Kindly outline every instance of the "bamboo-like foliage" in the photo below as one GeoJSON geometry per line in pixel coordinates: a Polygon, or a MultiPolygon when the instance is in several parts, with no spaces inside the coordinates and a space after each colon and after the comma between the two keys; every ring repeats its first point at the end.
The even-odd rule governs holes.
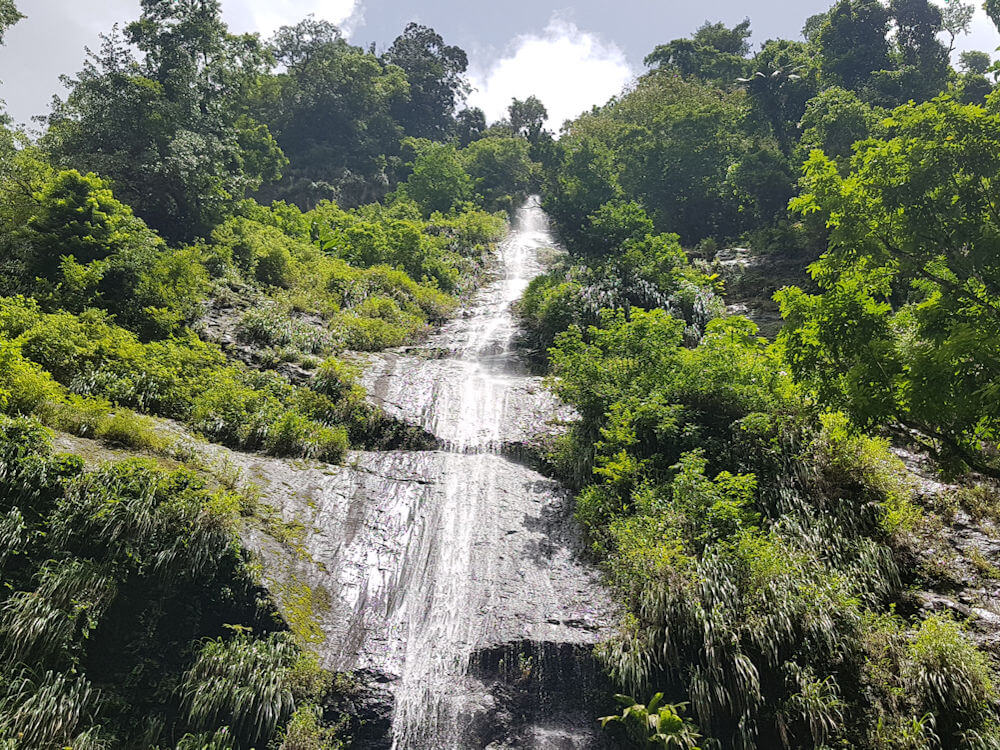
{"type": "Polygon", "coordinates": [[[93,472],[72,486],[52,523],[54,540],[67,549],[85,551],[107,561],[119,559],[143,573],[153,573],[165,580],[192,579],[218,564],[222,557],[233,551],[233,526],[223,496],[217,506],[213,505],[201,479],[185,472],[163,473],[147,462],[130,461],[93,472]]]}
{"type": "Polygon", "coordinates": [[[298,651],[285,635],[273,635],[265,639],[257,639],[241,634],[229,640],[213,640],[204,645],[195,664],[186,675],[182,688],[183,698],[191,724],[196,727],[207,729],[224,725],[231,727],[235,738],[244,746],[267,740],[279,725],[290,717],[294,710],[294,700],[287,675],[297,659],[298,651]]]}
{"type": "Polygon", "coordinates": [[[216,750],[265,746],[292,711],[291,689],[286,676],[298,653],[291,643],[279,637],[260,642],[241,637],[230,646],[212,641],[178,692],[198,634],[211,637],[221,632],[220,619],[249,627],[267,626],[235,544],[234,525],[240,509],[235,496],[207,489],[203,480],[187,470],[167,472],[148,462],[131,460],[85,473],[78,459],[51,455],[45,432],[29,421],[0,418],[0,541],[9,544],[0,591],[0,746],[7,750],[85,750],[108,747],[162,747],[164,742],[193,730],[207,733],[188,737],[189,746],[216,750]]]}
{"type": "Polygon", "coordinates": [[[4,564],[8,557],[24,549],[29,537],[29,529],[20,508],[9,508],[6,514],[0,517],[0,572],[3,571],[4,564]]]}
{"type": "Polygon", "coordinates": [[[798,664],[835,664],[860,636],[862,600],[878,598],[873,589],[890,586],[897,575],[892,559],[877,545],[854,544],[824,522],[801,518],[776,525],[768,537],[744,536],[734,552],[731,547],[708,549],[685,584],[651,581],[641,594],[637,629],[605,649],[605,656],[625,685],[636,691],[646,690],[653,684],[676,684],[686,692],[699,725],[730,747],[757,748],[763,720],[776,724],[779,733],[796,722],[819,744],[837,736],[844,724],[835,682],[813,676],[809,668],[798,664]],[[777,689],[788,694],[787,717],[775,716],[768,706],[768,695],[777,689]],[[883,582],[870,588],[868,581],[883,582]]]}
{"type": "Polygon", "coordinates": [[[843,724],[843,715],[847,704],[840,698],[838,685],[831,675],[818,680],[810,668],[804,668],[794,663],[787,663],[786,668],[788,679],[794,691],[778,715],[779,731],[786,747],[791,745],[791,737],[787,729],[796,722],[800,722],[806,727],[814,745],[819,748],[825,746],[829,738],[836,737],[843,724]]]}
{"type": "Polygon", "coordinates": [[[0,734],[19,738],[19,748],[51,748],[55,747],[94,748],[101,747],[97,731],[89,726],[93,721],[99,695],[86,678],[49,671],[37,676],[26,669],[5,685],[0,703],[0,734]],[[75,736],[81,738],[79,743],[74,741],[75,736]]]}
{"type": "Polygon", "coordinates": [[[234,746],[234,739],[228,727],[224,727],[213,732],[191,733],[184,735],[175,746],[175,750],[232,750],[234,746]]]}
{"type": "Polygon", "coordinates": [[[0,632],[3,636],[0,658],[12,664],[59,664],[67,655],[75,639],[83,639],[95,626],[105,607],[114,597],[115,587],[106,572],[88,561],[72,560],[62,563],[49,561],[38,574],[39,584],[35,592],[16,592],[0,609],[0,632]]]}

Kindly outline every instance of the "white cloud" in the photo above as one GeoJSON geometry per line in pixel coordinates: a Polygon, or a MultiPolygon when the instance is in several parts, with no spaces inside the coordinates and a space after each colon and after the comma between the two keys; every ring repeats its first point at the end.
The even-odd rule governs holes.
{"type": "Polygon", "coordinates": [[[603,42],[597,35],[581,30],[573,23],[554,14],[543,33],[517,36],[508,46],[508,52],[486,70],[472,70],[470,76],[475,89],[469,98],[469,105],[482,108],[490,122],[503,118],[512,98],[523,99],[531,95],[537,96],[548,109],[550,127],[557,127],[596,104],[603,104],[632,79],[633,73],[621,49],[616,44],[603,42]]]}
{"type": "Polygon", "coordinates": [[[281,26],[293,24],[312,14],[318,19],[330,21],[338,25],[347,37],[358,24],[362,10],[360,0],[223,0],[224,17],[234,32],[259,32],[265,39],[281,26]]]}

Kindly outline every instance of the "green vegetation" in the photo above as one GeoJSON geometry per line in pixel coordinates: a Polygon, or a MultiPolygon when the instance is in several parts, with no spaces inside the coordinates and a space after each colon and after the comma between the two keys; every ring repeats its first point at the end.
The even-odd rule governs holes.
{"type": "MultiPolygon", "coordinates": [[[[480,147],[466,125],[482,113],[453,114],[465,95],[465,54],[425,27],[411,24],[382,56],[347,44],[334,26],[311,18],[279,30],[270,41],[228,32],[218,0],[142,0],[140,19],[106,35],[49,113],[38,138],[12,131],[0,116],[0,647],[0,745],[7,750],[122,748],[334,750],[345,746],[345,720],[329,707],[349,689],[321,669],[310,651],[322,638],[314,617],[324,593],[293,582],[264,589],[237,537],[258,499],[237,494],[238,472],[207,467],[190,434],[242,450],[339,462],[350,447],[423,447],[426,438],[372,408],[342,355],[347,351],[376,351],[417,341],[475,287],[514,206],[538,180],[526,137],[495,133],[480,147]],[[47,427],[149,457],[85,468],[81,457],[51,454],[47,427]]],[[[258,522],[298,553],[302,531],[267,517],[258,522]]],[[[10,0],[0,0],[0,34],[22,17],[10,0]]]]}
{"type": "MultiPolygon", "coordinates": [[[[710,23],[652,50],[646,74],[617,97],[570,122],[555,140],[538,98],[513,99],[505,119],[488,127],[482,111],[466,108],[468,56],[425,25],[410,24],[383,53],[350,45],[334,25],[310,17],[265,39],[229,33],[218,0],[142,0],[140,19],[108,34],[31,137],[0,121],[0,746],[8,750],[119,748],[327,750],[346,746],[345,722],[329,708],[346,689],[311,656],[326,592],[292,580],[264,592],[237,534],[257,504],[224,469],[214,481],[177,463],[196,453],[173,426],[236,449],[338,462],[351,447],[424,447],[419,436],[368,405],[346,353],[407,345],[446,318],[479,282],[511,209],[537,189],[568,254],[530,286],[518,306],[536,363],[579,417],[551,449],[551,467],[577,493],[576,517],[624,612],[617,636],[599,654],[624,693],[622,711],[602,721],[634,747],[967,750],[1000,747],[995,664],[961,621],[917,607],[915,592],[940,584],[948,571],[927,549],[958,511],[995,525],[1000,471],[1000,278],[996,184],[1000,184],[1000,98],[991,54],[965,51],[951,68],[956,39],[970,28],[972,7],[961,0],[842,0],[805,22],[802,38],[751,45],[751,23],[710,23]],[[726,315],[723,248],[736,243],[810,273],[776,295],[785,326],[772,342],[747,318],[726,315]],[[50,428],[144,455],[104,467],[50,451],[50,428]],[[961,487],[926,504],[895,449],[905,441],[961,487]]],[[[301,553],[302,526],[264,520],[276,540],[301,553]]],[[[974,548],[964,554],[975,578],[997,577],[996,561],[974,548]]],[[[0,0],[0,35],[22,17],[10,0],[0,0]]],[[[1000,25],[1000,3],[989,0],[984,9],[1000,25]]]]}
{"type": "MultiPolygon", "coordinates": [[[[733,28],[707,22],[692,37],[659,45],[645,61],[653,69],[620,96],[569,123],[544,166],[544,202],[569,253],[565,263],[532,282],[519,306],[530,344],[558,394],[580,417],[551,448],[551,466],[577,492],[576,515],[625,610],[618,637],[601,647],[602,658],[628,695],[653,697],[648,705],[620,695],[625,710],[602,721],[623,731],[635,747],[804,748],[980,748],[1000,746],[993,658],[976,646],[963,624],[944,615],[914,612],[912,590],[929,584],[919,548],[938,523],[918,501],[918,483],[892,449],[903,438],[920,446],[938,468],[968,484],[959,497],[979,517],[990,516],[993,492],[982,476],[997,477],[996,374],[995,182],[1000,124],[987,55],[969,55],[954,72],[938,32],[955,37],[967,30],[972,8],[961,2],[839,0],[829,12],[808,20],[802,41],[773,40],[752,51],[749,20],[733,28]],[[712,261],[717,247],[736,242],[809,268],[815,287],[778,293],[785,327],[772,343],[745,317],[723,317],[724,286],[712,261]]],[[[993,574],[992,562],[973,549],[966,562],[983,577],[993,574]]]]}
{"type": "Polygon", "coordinates": [[[989,385],[998,356],[996,285],[1000,280],[994,243],[998,227],[989,186],[1000,168],[995,153],[1000,127],[993,95],[985,107],[963,105],[946,98],[898,108],[883,122],[884,136],[860,142],[843,173],[823,153],[815,152],[806,165],[802,193],[792,206],[808,218],[818,215],[827,221],[830,251],[809,268],[821,294],[809,295],[793,288],[779,295],[787,325],[782,337],[792,368],[828,401],[848,410],[861,425],[894,422],[916,431],[939,459],[1000,477],[994,450],[1000,425],[989,385]]]}
{"type": "Polygon", "coordinates": [[[244,500],[230,491],[213,489],[191,471],[163,471],[147,461],[132,460],[87,471],[78,457],[51,453],[45,429],[28,419],[3,417],[0,426],[0,509],[4,542],[0,620],[4,646],[0,659],[0,735],[9,747],[187,747],[198,731],[227,738],[226,747],[248,747],[250,742],[267,741],[295,707],[317,701],[325,685],[309,688],[309,660],[286,636],[276,613],[261,597],[235,536],[244,500]]]}

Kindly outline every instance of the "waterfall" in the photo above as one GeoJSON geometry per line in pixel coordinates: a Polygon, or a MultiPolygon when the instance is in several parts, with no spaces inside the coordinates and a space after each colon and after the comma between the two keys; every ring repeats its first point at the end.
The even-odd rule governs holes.
{"type": "Polygon", "coordinates": [[[285,518],[303,524],[304,536],[297,555],[259,535],[250,544],[261,552],[275,591],[311,592],[317,614],[317,648],[325,667],[357,674],[381,687],[377,723],[387,726],[363,738],[358,747],[403,750],[469,750],[473,748],[590,748],[603,746],[595,719],[598,709],[582,705],[583,682],[600,672],[593,664],[591,647],[609,634],[612,610],[598,573],[580,559],[581,543],[572,521],[570,495],[556,482],[504,455],[505,446],[526,441],[560,413],[560,404],[521,363],[514,346],[518,328],[511,306],[544,267],[543,258],[554,242],[536,198],[517,211],[507,238],[499,247],[494,281],[483,286],[463,310],[419,347],[373,355],[361,380],[371,398],[392,416],[434,434],[442,447],[428,451],[353,452],[344,467],[302,466],[256,456],[246,470],[264,483],[267,496],[280,498],[285,518]],[[522,701],[512,709],[511,695],[522,701]]]}
{"type": "Polygon", "coordinates": [[[531,279],[541,272],[538,251],[553,244],[537,201],[531,201],[517,213],[509,236],[500,248],[501,277],[480,291],[466,315],[458,318],[435,338],[450,353],[431,374],[431,383],[421,371],[415,378],[398,380],[395,387],[409,390],[420,384],[427,400],[421,411],[426,427],[444,443],[449,453],[440,464],[445,490],[440,503],[407,558],[407,584],[399,614],[404,630],[405,652],[393,723],[393,746],[396,750],[463,749],[463,720],[475,703],[477,686],[465,678],[473,651],[483,643],[491,628],[490,575],[498,571],[489,544],[489,529],[505,534],[506,528],[495,521],[497,507],[514,500],[505,495],[502,477],[506,462],[499,456],[510,391],[526,376],[512,350],[516,326],[510,306],[520,298],[531,279]]]}

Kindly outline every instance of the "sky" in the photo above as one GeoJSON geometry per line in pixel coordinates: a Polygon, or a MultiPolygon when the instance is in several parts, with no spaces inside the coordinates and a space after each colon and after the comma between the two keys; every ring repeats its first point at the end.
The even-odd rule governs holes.
{"type": "MultiPolygon", "coordinates": [[[[457,44],[469,53],[469,75],[474,88],[468,103],[482,108],[492,122],[503,115],[512,97],[538,96],[549,110],[551,128],[607,100],[643,71],[642,59],[655,45],[692,33],[705,19],[735,24],[749,15],[757,44],[774,37],[797,38],[806,17],[826,9],[834,0],[704,0],[695,4],[681,0],[588,0],[567,5],[551,0],[511,0],[484,2],[465,0],[222,0],[224,16],[232,31],[271,34],[275,29],[311,14],[338,23],[353,43],[385,49],[410,20],[432,26],[451,44],[457,44]]],[[[139,0],[15,0],[26,18],[7,32],[5,45],[0,51],[0,95],[16,123],[29,124],[32,117],[47,112],[53,95],[64,92],[59,76],[80,70],[87,47],[97,48],[100,34],[138,17],[139,0]]],[[[979,49],[993,53],[1000,44],[1000,34],[978,7],[972,34],[959,40],[958,49],[979,49]]]]}

